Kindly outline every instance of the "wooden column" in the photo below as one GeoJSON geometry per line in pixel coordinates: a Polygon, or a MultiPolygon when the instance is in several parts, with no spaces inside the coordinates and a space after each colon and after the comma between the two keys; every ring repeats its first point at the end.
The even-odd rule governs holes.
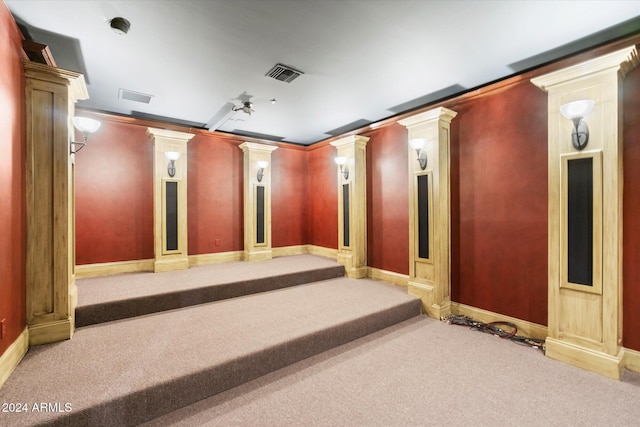
{"type": "Polygon", "coordinates": [[[271,155],[278,147],[255,143],[245,142],[238,147],[244,151],[244,261],[251,261],[263,260],[272,258],[271,232],[271,181],[270,177],[271,155]]]}
{"type": "Polygon", "coordinates": [[[84,78],[81,74],[32,62],[25,62],[26,90],[26,194],[27,228],[26,279],[27,324],[29,332],[29,344],[34,345],[55,342],[71,338],[74,330],[74,316],[77,299],[77,291],[74,274],[75,263],[74,190],[74,155],[70,154],[70,142],[73,138],[72,118],[76,101],[89,98],[84,78]]]}
{"type": "Polygon", "coordinates": [[[370,138],[364,136],[352,135],[330,143],[337,148],[337,157],[344,159],[345,164],[337,168],[338,180],[338,252],[337,261],[344,266],[348,276],[352,278],[362,278],[367,276],[367,224],[366,219],[367,215],[366,206],[366,144],[370,138]]]}
{"type": "Polygon", "coordinates": [[[440,318],[450,314],[451,293],[450,260],[450,122],[458,114],[454,111],[441,107],[398,121],[402,125],[407,127],[409,139],[409,209],[410,275],[407,292],[421,298],[425,312],[431,317],[440,318]],[[422,146],[418,151],[410,145],[416,141],[420,141],[422,146]]]}
{"type": "Polygon", "coordinates": [[[546,356],[617,379],[623,367],[621,342],[622,328],[622,174],[623,169],[621,123],[622,116],[618,82],[625,72],[636,65],[637,53],[634,46],[533,79],[533,83],[548,92],[548,204],[548,337],[546,343],[546,356]],[[561,114],[560,107],[570,102],[584,99],[596,101],[593,110],[582,119],[588,124],[589,135],[587,147],[576,148],[572,142],[574,123],[561,114]]]}
{"type": "Polygon", "coordinates": [[[154,139],[154,250],[155,254],[154,271],[158,272],[185,269],[189,267],[188,257],[187,234],[187,143],[194,135],[187,133],[153,128],[148,128],[148,132],[154,139]],[[179,153],[179,158],[173,161],[172,165],[167,153],[179,153]]]}

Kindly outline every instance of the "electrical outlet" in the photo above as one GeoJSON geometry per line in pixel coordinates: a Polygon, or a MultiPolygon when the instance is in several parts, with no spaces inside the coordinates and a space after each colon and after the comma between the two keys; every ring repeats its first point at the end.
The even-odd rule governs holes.
{"type": "Polygon", "coordinates": [[[221,240],[220,238],[216,238],[215,241],[215,246],[220,246],[221,244],[221,240]]]}
{"type": "Polygon", "coordinates": [[[0,319],[0,339],[3,339],[6,333],[6,319],[2,319],[1,321],[0,319]]]}

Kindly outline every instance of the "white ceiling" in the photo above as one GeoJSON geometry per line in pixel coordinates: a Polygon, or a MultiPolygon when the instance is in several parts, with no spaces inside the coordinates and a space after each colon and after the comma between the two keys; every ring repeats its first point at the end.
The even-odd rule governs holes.
{"type": "Polygon", "coordinates": [[[18,21],[24,24],[35,41],[48,44],[58,66],[86,73],[90,99],[79,103],[82,107],[148,118],[157,117],[204,127],[221,114],[230,118],[217,129],[228,132],[271,135],[292,143],[310,144],[442,98],[496,80],[612,37],[639,30],[640,1],[479,1],[321,0],[118,1],[48,1],[4,0],[18,21]],[[305,73],[291,83],[284,83],[264,76],[275,63],[283,63],[305,73]],[[230,101],[245,92],[254,96],[254,113],[250,116],[242,112],[227,114],[230,101]],[[154,96],[148,105],[118,98],[120,88],[154,96]],[[131,21],[129,34],[120,36],[109,29],[109,21],[118,15],[131,21]],[[592,35],[631,19],[624,27],[598,35],[592,35]],[[276,105],[267,101],[276,97],[276,105]]]}

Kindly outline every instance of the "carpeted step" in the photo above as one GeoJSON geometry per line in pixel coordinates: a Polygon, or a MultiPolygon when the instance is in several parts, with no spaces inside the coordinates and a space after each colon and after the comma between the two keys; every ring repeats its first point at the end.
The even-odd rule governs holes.
{"type": "Polygon", "coordinates": [[[26,402],[30,410],[26,413],[1,415],[13,426],[46,423],[69,426],[74,425],[133,425],[155,418],[283,367],[418,315],[420,311],[420,301],[406,294],[404,289],[372,280],[339,278],[144,316],[81,328],[70,341],[32,348],[0,391],[0,402],[26,402]],[[50,401],[59,412],[32,412],[31,404],[50,401]]]}
{"type": "Polygon", "coordinates": [[[159,273],[143,273],[125,274],[114,277],[100,277],[77,280],[79,300],[76,310],[76,327],[80,327],[143,315],[272,290],[344,276],[344,267],[330,259],[312,255],[298,255],[250,263],[236,262],[195,267],[187,270],[159,273]]]}

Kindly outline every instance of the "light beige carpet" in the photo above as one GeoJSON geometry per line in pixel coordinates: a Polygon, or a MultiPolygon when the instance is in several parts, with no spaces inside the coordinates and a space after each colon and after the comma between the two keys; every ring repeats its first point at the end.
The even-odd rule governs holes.
{"type": "Polygon", "coordinates": [[[423,317],[410,320],[295,364],[149,423],[146,427],[173,426],[490,426],[640,426],[640,375],[627,371],[621,383],[547,358],[540,351],[489,335],[423,317]]]}

